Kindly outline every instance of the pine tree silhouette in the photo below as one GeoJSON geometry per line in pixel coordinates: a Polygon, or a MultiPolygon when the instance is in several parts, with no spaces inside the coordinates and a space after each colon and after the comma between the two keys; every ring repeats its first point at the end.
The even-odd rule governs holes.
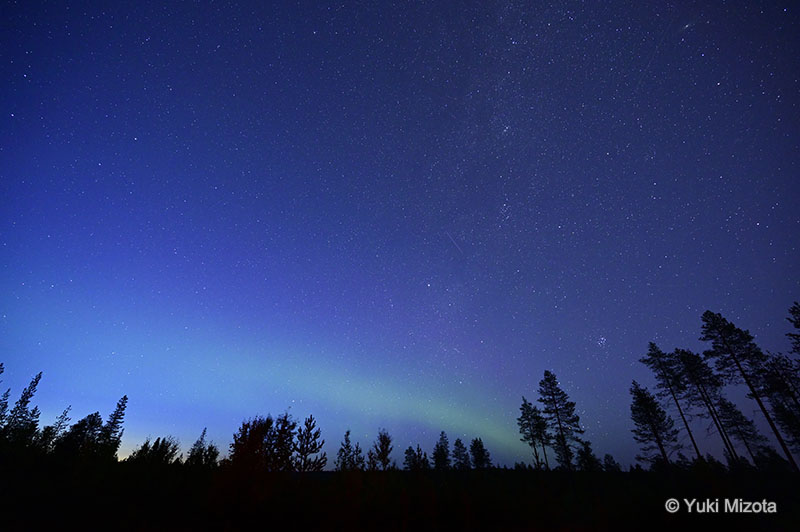
{"type": "Polygon", "coordinates": [[[554,435],[554,442],[558,463],[566,469],[573,469],[572,460],[574,453],[571,447],[574,444],[580,444],[579,434],[584,432],[580,425],[580,418],[575,412],[575,403],[569,400],[568,395],[559,386],[556,376],[552,372],[545,370],[543,379],[539,382],[539,400],[544,406],[543,412],[548,424],[554,435]]]}
{"type": "Polygon", "coordinates": [[[311,414],[305,420],[303,426],[298,429],[297,433],[296,456],[296,469],[301,472],[311,472],[322,471],[327,463],[327,456],[325,452],[321,452],[325,442],[321,437],[321,431],[316,425],[316,421],[311,414]]]}
{"type": "Polygon", "coordinates": [[[685,388],[684,382],[681,378],[680,365],[674,353],[669,355],[665,354],[655,343],[650,342],[648,346],[648,354],[639,360],[651,369],[656,377],[657,387],[660,391],[660,395],[667,395],[674,404],[681,418],[683,426],[689,437],[698,459],[703,459],[680,402],[679,397],[685,388]]]}
{"type": "Polygon", "coordinates": [[[779,443],[788,461],[796,472],[800,473],[800,470],[779,430],[763,402],[755,380],[762,370],[767,358],[754,342],[753,336],[746,330],[740,329],[717,313],[706,311],[702,317],[703,324],[701,340],[711,342],[712,348],[704,352],[705,358],[714,360],[718,371],[728,378],[729,382],[744,382],[750,392],[750,396],[755,400],[779,443]]]}
{"type": "Polygon", "coordinates": [[[665,464],[669,464],[669,455],[680,448],[677,441],[678,430],[674,428],[674,421],[667,414],[657,400],[646,388],[642,387],[634,380],[630,392],[632,396],[631,417],[636,428],[632,429],[635,440],[642,444],[641,450],[646,453],[657,449],[657,454],[645,454],[636,456],[637,460],[646,461],[654,465],[660,461],[665,464]]]}

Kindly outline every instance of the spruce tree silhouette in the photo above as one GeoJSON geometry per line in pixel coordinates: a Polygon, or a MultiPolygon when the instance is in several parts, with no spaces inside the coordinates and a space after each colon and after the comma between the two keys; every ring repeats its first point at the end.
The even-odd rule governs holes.
{"type": "Polygon", "coordinates": [[[441,431],[439,439],[435,445],[432,455],[435,470],[442,471],[449,470],[451,467],[451,462],[448,437],[445,432],[441,431]]]}
{"type": "Polygon", "coordinates": [[[404,454],[404,468],[409,471],[426,471],[431,468],[427,453],[424,452],[418,444],[415,450],[411,445],[407,448],[404,454]]]}
{"type": "Polygon", "coordinates": [[[11,448],[20,451],[24,450],[33,446],[37,436],[40,412],[38,407],[30,408],[30,403],[35,393],[42,376],[40,371],[22,392],[14,407],[9,413],[0,434],[0,439],[4,440],[11,448]]]}
{"type": "Polygon", "coordinates": [[[453,468],[460,471],[470,470],[472,467],[470,458],[466,447],[463,443],[460,438],[457,438],[454,443],[453,448],[453,468]]]}
{"type": "Polygon", "coordinates": [[[470,452],[473,466],[475,470],[487,469],[492,467],[491,457],[489,452],[485,447],[481,439],[479,437],[472,440],[470,447],[470,452]]]}
{"type": "Polygon", "coordinates": [[[110,415],[105,425],[102,427],[99,438],[100,452],[103,457],[110,460],[117,461],[117,454],[121,441],[124,430],[122,426],[124,420],[125,410],[127,405],[128,397],[125,395],[118,401],[114,411],[110,415]]]}

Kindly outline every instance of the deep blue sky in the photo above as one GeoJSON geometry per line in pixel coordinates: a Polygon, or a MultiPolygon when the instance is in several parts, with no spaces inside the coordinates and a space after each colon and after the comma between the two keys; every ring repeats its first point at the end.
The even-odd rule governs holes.
{"type": "MultiPolygon", "coordinates": [[[[800,297],[800,210],[800,23],[793,3],[553,3],[480,1],[346,4],[231,2],[183,3],[7,2],[0,12],[0,356],[14,400],[34,373],[45,371],[36,399],[46,424],[71,403],[74,421],[98,409],[105,417],[122,394],[130,396],[123,453],[149,436],[174,434],[188,447],[204,428],[224,450],[243,418],[269,413],[315,414],[333,455],[347,427],[366,449],[383,426],[394,436],[398,462],[406,445],[420,443],[430,452],[440,429],[465,440],[480,436],[501,464],[530,458],[515,423],[522,395],[533,400],[544,369],[553,370],[576,404],[594,449],[630,464],[636,452],[629,416],[631,378],[653,384],[640,359],[652,339],[663,348],[700,348],[700,314],[710,308],[751,331],[765,349],[786,350],[787,308],[800,297]]],[[[739,401],[748,416],[755,406],[739,401]]]]}

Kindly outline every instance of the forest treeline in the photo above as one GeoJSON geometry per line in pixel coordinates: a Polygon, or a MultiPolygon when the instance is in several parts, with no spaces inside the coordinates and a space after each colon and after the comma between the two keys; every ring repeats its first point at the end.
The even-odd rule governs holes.
{"type": "MultiPolygon", "coordinates": [[[[734,470],[799,471],[794,455],[800,451],[800,306],[796,301],[789,310],[791,348],[788,354],[764,352],[755,343],[751,334],[709,310],[702,315],[701,339],[710,345],[702,354],[679,348],[667,353],[652,342],[641,360],[654,374],[655,392],[635,381],[630,386],[632,433],[641,450],[633,470],[676,468],[689,469],[698,465],[734,470]],[[729,386],[741,386],[758,407],[777,448],[725,393],[729,386]],[[691,426],[694,419],[709,423],[710,432],[720,439],[723,451],[721,460],[700,449],[708,441],[700,441],[691,426]]],[[[313,415],[297,421],[288,412],[275,416],[257,416],[244,421],[234,434],[226,456],[207,438],[205,428],[184,456],[176,439],[168,435],[145,440],[123,461],[132,466],[153,467],[163,466],[205,469],[225,468],[241,472],[320,472],[329,465],[321,432],[313,415]]],[[[40,410],[31,404],[42,376],[39,372],[10,408],[10,388],[0,396],[0,460],[47,458],[58,462],[77,464],[106,464],[117,463],[128,397],[123,395],[105,420],[97,411],[71,424],[69,406],[50,425],[40,427],[40,410]]],[[[516,470],[621,471],[619,463],[608,453],[601,459],[595,455],[571,400],[553,372],[547,370],[539,383],[537,406],[523,396],[517,421],[522,441],[531,446],[532,462],[515,464],[516,470]]],[[[409,471],[483,470],[497,467],[480,437],[467,442],[457,439],[451,445],[443,430],[430,455],[418,445],[404,449],[402,469],[409,471]]],[[[336,471],[389,471],[401,469],[393,458],[393,437],[382,428],[366,453],[346,430],[332,465],[336,471]]],[[[5,368],[0,362],[0,377],[5,368]]]]}

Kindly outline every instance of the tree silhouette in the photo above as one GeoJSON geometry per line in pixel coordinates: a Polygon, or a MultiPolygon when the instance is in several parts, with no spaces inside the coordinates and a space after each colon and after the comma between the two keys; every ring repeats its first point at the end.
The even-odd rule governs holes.
{"type": "Polygon", "coordinates": [[[575,403],[569,400],[568,396],[559,386],[555,375],[551,372],[546,370],[543,378],[539,384],[540,401],[544,406],[543,412],[549,427],[554,433],[555,447],[558,463],[568,469],[573,469],[572,458],[574,454],[570,444],[580,444],[579,434],[584,432],[580,425],[579,417],[575,412],[575,403]]]}
{"type": "Polygon", "coordinates": [[[529,445],[532,449],[534,457],[534,464],[537,469],[541,469],[543,465],[549,469],[549,465],[547,459],[546,446],[550,444],[552,438],[548,431],[548,424],[538,407],[528,402],[523,395],[523,402],[520,408],[521,414],[517,421],[522,436],[521,440],[529,445]],[[541,445],[544,462],[540,459],[537,447],[541,445]]]}
{"type": "Polygon", "coordinates": [[[365,460],[361,448],[357,442],[354,447],[350,440],[350,435],[351,431],[348,429],[345,434],[339,450],[337,454],[335,465],[337,471],[363,471],[365,468],[365,460]]]}
{"type": "Polygon", "coordinates": [[[48,454],[54,451],[56,441],[64,434],[68,427],[70,419],[68,414],[72,406],[68,406],[57,418],[53,425],[46,426],[38,433],[38,441],[36,445],[43,453],[48,454]]]}
{"type": "Polygon", "coordinates": [[[216,467],[219,455],[219,449],[212,443],[207,443],[205,440],[207,432],[207,428],[204,428],[199,438],[194,443],[190,449],[186,460],[185,465],[189,467],[202,468],[211,468],[216,467]]]}
{"type": "Polygon", "coordinates": [[[580,471],[591,472],[603,471],[603,466],[599,459],[593,452],[590,441],[583,440],[577,453],[576,460],[577,469],[580,471]]]}
{"type": "Polygon", "coordinates": [[[800,365],[784,354],[770,354],[759,376],[759,388],[761,392],[768,400],[777,423],[787,438],[789,446],[800,454],[800,365]]]}
{"type": "Polygon", "coordinates": [[[71,460],[91,460],[96,458],[100,454],[101,434],[103,427],[102,417],[100,416],[99,411],[86,416],[74,424],[60,437],[55,441],[54,448],[54,453],[61,458],[71,460]]]}
{"type": "Polygon", "coordinates": [[[720,422],[725,428],[727,433],[744,445],[754,464],[756,464],[756,456],[760,448],[767,445],[767,440],[757,429],[754,422],[746,417],[744,415],[735,404],[724,397],[718,398],[718,409],[720,422]]]}
{"type": "Polygon", "coordinates": [[[287,412],[274,419],[269,415],[265,417],[258,416],[244,422],[234,437],[231,447],[230,460],[234,465],[256,470],[275,471],[291,471],[294,467],[294,452],[295,448],[294,435],[296,423],[287,412]]]}
{"type": "Polygon", "coordinates": [[[753,336],[746,330],[740,329],[717,313],[706,311],[702,317],[703,323],[701,341],[711,341],[712,348],[704,352],[705,358],[715,360],[717,370],[725,376],[732,382],[744,382],[750,393],[750,397],[755,399],[793,469],[800,474],[800,469],[794,459],[786,443],[767,409],[764,404],[754,379],[760,373],[767,358],[754,342],[753,336]]]}
{"type": "Polygon", "coordinates": [[[9,442],[12,446],[19,448],[23,448],[31,446],[34,442],[37,434],[40,413],[38,407],[30,408],[30,401],[35,393],[43,373],[39,372],[31,381],[28,386],[24,389],[14,407],[10,412],[0,434],[0,439],[4,439],[9,442]]]}
{"type": "Polygon", "coordinates": [[[391,469],[395,469],[395,465],[391,462],[391,453],[393,449],[391,437],[385,429],[380,429],[378,435],[377,439],[369,453],[372,463],[370,469],[386,471],[391,469]]]}
{"type": "Polygon", "coordinates": [[[267,441],[267,455],[266,462],[268,471],[292,471],[294,467],[293,456],[295,449],[295,432],[297,424],[288,413],[283,413],[276,418],[273,427],[268,436],[267,441]]]}
{"type": "Polygon", "coordinates": [[[320,453],[326,440],[321,439],[321,430],[316,427],[316,421],[311,414],[305,419],[303,427],[298,428],[297,434],[296,455],[296,469],[301,472],[309,472],[322,471],[327,463],[327,456],[325,452],[320,453]]]}
{"type": "Polygon", "coordinates": [[[637,455],[637,460],[645,461],[655,464],[660,460],[665,464],[669,463],[669,454],[681,447],[677,442],[678,431],[674,427],[674,423],[652,394],[647,389],[642,387],[634,379],[630,392],[632,396],[631,417],[636,428],[632,429],[635,440],[642,444],[641,450],[645,453],[658,449],[658,454],[651,454],[637,455]]]}
{"type": "Polygon", "coordinates": [[[621,472],[622,469],[619,463],[614,459],[612,455],[608,453],[604,455],[603,464],[603,470],[607,472],[621,472]]]}
{"type": "Polygon", "coordinates": [[[681,397],[685,398],[689,405],[704,408],[699,417],[709,417],[712,421],[721,438],[727,454],[734,460],[738,460],[738,455],[731,441],[725,425],[721,421],[716,407],[721,397],[723,382],[722,378],[714,373],[711,367],[697,354],[685,349],[675,349],[673,356],[678,368],[677,374],[681,383],[680,388],[681,397]]]}
{"type": "Polygon", "coordinates": [[[785,334],[790,340],[792,344],[791,352],[800,356],[800,303],[794,302],[792,306],[789,310],[790,315],[787,319],[793,326],[797,332],[792,332],[785,334]]]}
{"type": "MultiPolygon", "coordinates": [[[[5,426],[7,421],[8,411],[8,402],[10,394],[10,387],[0,396],[0,438],[4,437],[3,436],[3,430],[5,426]]],[[[3,363],[0,363],[0,377],[4,372],[4,367],[3,363]]]]}
{"type": "Polygon", "coordinates": [[[703,459],[678,398],[684,388],[684,384],[681,378],[680,366],[675,354],[668,355],[661,351],[655,343],[650,342],[648,346],[648,354],[639,360],[652,370],[656,378],[657,386],[661,394],[668,395],[676,407],[681,418],[684,427],[689,437],[696,455],[698,459],[703,459]]]}
{"type": "Polygon", "coordinates": [[[264,417],[258,416],[251,419],[244,421],[233,437],[233,441],[230,445],[230,460],[233,465],[248,470],[266,470],[269,439],[273,430],[274,421],[271,416],[264,417]]]}
{"type": "Polygon", "coordinates": [[[491,457],[489,452],[485,447],[481,439],[479,437],[472,440],[470,447],[470,453],[474,469],[487,469],[492,467],[491,457]]]}
{"type": "Polygon", "coordinates": [[[100,442],[101,452],[106,458],[116,460],[119,447],[124,430],[122,426],[128,398],[125,394],[117,403],[115,409],[110,415],[106,423],[103,427],[100,433],[100,442]]]}
{"type": "Polygon", "coordinates": [[[179,456],[180,445],[177,439],[171,436],[165,437],[158,437],[151,443],[149,436],[142,445],[133,451],[129,456],[126,461],[130,463],[150,467],[155,467],[181,464],[181,456],[179,456]]]}
{"type": "Polygon", "coordinates": [[[445,432],[441,431],[439,439],[435,445],[432,456],[434,464],[434,468],[439,471],[448,470],[451,466],[451,462],[448,437],[445,432]]]}
{"type": "Polygon", "coordinates": [[[463,443],[460,438],[457,438],[454,443],[453,448],[453,463],[454,469],[461,471],[470,470],[472,467],[470,457],[466,447],[463,443]]]}
{"type": "Polygon", "coordinates": [[[422,471],[429,470],[431,466],[426,452],[425,453],[418,444],[416,450],[411,445],[407,448],[404,454],[404,469],[411,471],[422,471]]]}

